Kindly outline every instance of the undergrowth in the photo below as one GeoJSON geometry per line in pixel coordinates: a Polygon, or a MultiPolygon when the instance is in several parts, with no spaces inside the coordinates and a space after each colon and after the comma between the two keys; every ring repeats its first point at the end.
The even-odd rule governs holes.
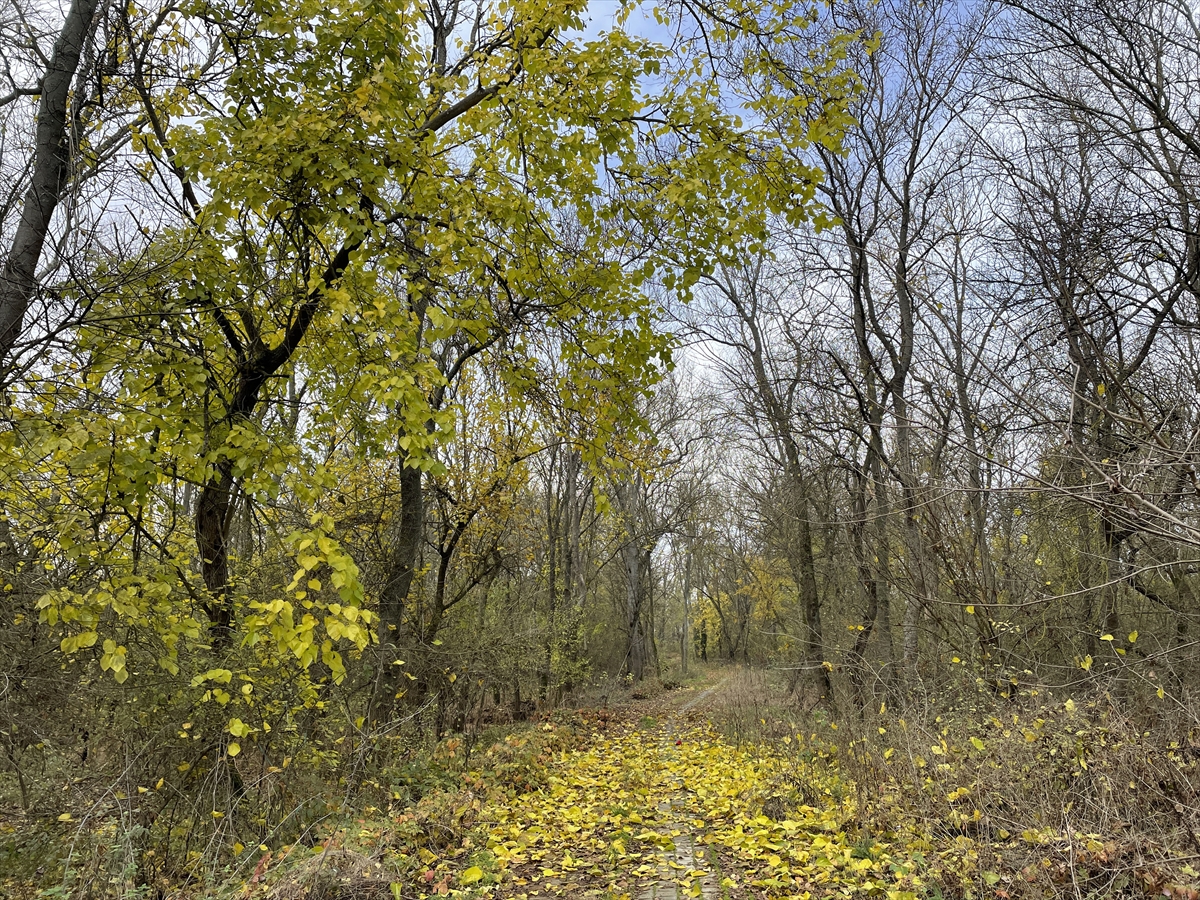
{"type": "Polygon", "coordinates": [[[213,760],[214,753],[201,747],[187,757],[177,747],[205,744],[213,730],[197,718],[124,757],[93,754],[82,767],[75,756],[46,745],[40,783],[60,787],[36,796],[23,812],[15,802],[0,803],[0,896],[15,898],[70,898],[80,900],[147,900],[271,894],[272,900],[306,897],[334,900],[347,890],[358,900],[380,891],[394,899],[392,884],[404,885],[403,897],[436,892],[447,867],[475,852],[483,809],[544,787],[550,759],[576,743],[583,728],[604,728],[624,716],[640,716],[641,703],[630,707],[631,686],[619,679],[594,685],[596,708],[585,717],[569,708],[546,712],[533,722],[497,724],[474,734],[451,734],[433,741],[419,720],[374,736],[357,727],[296,736],[291,755],[269,756],[250,743],[236,760],[213,760]],[[435,859],[442,873],[432,880],[425,877],[435,859]],[[186,762],[168,765],[170,752],[186,762]]]}
{"type": "Polygon", "coordinates": [[[789,748],[793,766],[779,776],[779,805],[841,801],[830,789],[854,791],[856,814],[846,827],[868,839],[896,840],[928,859],[929,897],[1061,898],[1161,897],[1192,900],[1200,896],[1200,721],[1185,704],[1142,705],[1101,692],[1085,700],[1034,687],[1008,700],[969,689],[942,693],[940,702],[895,711],[885,703],[864,713],[797,709],[781,678],[749,671],[738,674],[713,711],[714,720],[732,741],[789,748]],[[938,851],[950,847],[974,862],[968,871],[938,864],[938,851]],[[812,774],[835,770],[841,777],[832,781],[812,774]]]}
{"type": "MultiPolygon", "coordinates": [[[[191,894],[209,896],[226,885],[279,869],[283,862],[329,846],[331,836],[346,833],[352,822],[396,811],[396,827],[422,830],[424,845],[446,844],[471,821],[463,800],[487,773],[487,790],[529,790],[544,777],[541,758],[549,738],[569,731],[540,732],[525,724],[493,728],[471,738],[456,734],[434,743],[406,731],[371,745],[334,736],[297,745],[292,756],[256,758],[249,747],[236,762],[211,763],[212,753],[199,752],[176,765],[146,761],[91,758],[85,768],[68,757],[48,764],[41,781],[59,784],[59,794],[40,797],[24,812],[12,804],[0,817],[0,897],[153,898],[191,894]],[[135,763],[142,772],[159,770],[163,776],[133,774],[135,763]]],[[[179,730],[183,735],[207,731],[198,719],[179,730]]],[[[165,752],[162,743],[141,754],[165,752]]]]}

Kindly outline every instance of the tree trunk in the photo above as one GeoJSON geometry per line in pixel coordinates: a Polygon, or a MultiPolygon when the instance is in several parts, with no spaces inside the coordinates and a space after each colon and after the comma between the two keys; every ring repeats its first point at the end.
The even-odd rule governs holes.
{"type": "Polygon", "coordinates": [[[628,647],[626,657],[626,672],[639,682],[643,680],[648,656],[648,648],[642,612],[644,599],[644,576],[642,571],[643,549],[630,539],[621,547],[620,554],[624,566],[626,582],[626,622],[628,630],[628,647]]]}
{"type": "Polygon", "coordinates": [[[689,645],[688,636],[690,613],[690,606],[693,557],[693,544],[694,538],[688,538],[685,554],[684,576],[683,585],[683,616],[680,634],[681,668],[681,676],[686,676],[688,669],[689,645]]]}
{"type": "Polygon", "coordinates": [[[539,697],[544,702],[548,699],[552,675],[554,646],[558,636],[557,627],[559,600],[559,548],[562,543],[561,536],[565,494],[572,487],[564,484],[563,495],[556,497],[553,489],[556,479],[558,458],[561,447],[557,445],[551,452],[549,475],[546,482],[545,511],[548,538],[546,554],[547,576],[547,618],[542,666],[539,676],[539,697]]]}
{"type": "Polygon", "coordinates": [[[832,700],[832,687],[828,669],[824,666],[825,656],[819,594],[815,570],[815,561],[812,543],[812,527],[809,515],[808,488],[803,476],[796,472],[791,479],[792,494],[789,505],[796,521],[797,534],[793,554],[793,577],[797,585],[801,610],[801,669],[807,677],[803,680],[815,688],[815,702],[824,703],[832,700]]]}
{"type": "Polygon", "coordinates": [[[8,253],[0,270],[0,384],[4,381],[5,366],[24,326],[24,317],[36,288],[37,270],[54,213],[63,196],[71,175],[72,147],[67,125],[69,101],[75,76],[99,6],[98,0],[73,0],[55,44],[42,81],[37,118],[31,182],[22,204],[21,213],[8,253]]]}
{"type": "Polygon", "coordinates": [[[655,585],[652,564],[652,548],[645,548],[642,553],[641,570],[643,582],[643,627],[647,642],[647,652],[646,663],[656,677],[660,676],[658,649],[655,633],[657,619],[655,607],[655,585]]]}
{"type": "Polygon", "coordinates": [[[850,665],[850,678],[856,704],[861,714],[866,708],[866,679],[868,671],[866,651],[880,614],[880,600],[875,568],[871,565],[867,540],[868,499],[866,495],[867,473],[859,472],[854,475],[851,496],[853,507],[849,533],[852,553],[856,566],[859,587],[864,599],[864,608],[852,648],[848,654],[850,665]]]}
{"type": "MultiPolygon", "coordinates": [[[[389,573],[380,595],[380,615],[378,627],[379,661],[372,711],[377,720],[390,714],[397,697],[401,666],[394,664],[400,659],[399,651],[407,604],[418,564],[425,523],[423,488],[423,473],[419,468],[404,466],[400,473],[400,520],[389,564],[389,573]]],[[[420,623],[413,623],[414,634],[420,635],[420,623]]]]}
{"type": "MultiPolygon", "coordinates": [[[[564,465],[564,485],[565,495],[563,549],[563,607],[566,619],[561,638],[561,652],[566,659],[573,661],[580,650],[578,620],[584,603],[586,590],[581,542],[583,509],[585,498],[580,496],[580,492],[586,488],[580,484],[582,458],[578,450],[568,449],[564,465]]],[[[562,692],[569,695],[574,685],[568,680],[562,687],[562,692]]]]}
{"type": "Polygon", "coordinates": [[[232,460],[219,461],[215,475],[207,481],[200,492],[195,515],[195,534],[200,557],[201,573],[208,595],[205,606],[213,649],[219,651],[227,649],[232,639],[233,610],[229,595],[229,541],[236,486],[232,471],[232,460]]]}

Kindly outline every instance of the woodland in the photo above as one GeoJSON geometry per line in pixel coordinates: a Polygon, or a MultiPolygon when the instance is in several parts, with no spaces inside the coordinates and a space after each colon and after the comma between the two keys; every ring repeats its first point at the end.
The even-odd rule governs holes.
{"type": "Polygon", "coordinates": [[[0,894],[23,898],[415,898],[435,896],[1023,898],[1200,897],[1200,13],[1190,0],[154,0],[0,0],[0,894]]]}

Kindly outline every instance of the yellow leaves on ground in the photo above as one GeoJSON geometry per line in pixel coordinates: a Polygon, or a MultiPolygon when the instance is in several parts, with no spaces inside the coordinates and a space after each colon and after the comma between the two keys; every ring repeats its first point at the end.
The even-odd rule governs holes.
{"type": "Polygon", "coordinates": [[[853,790],[841,783],[834,767],[820,754],[785,755],[769,747],[733,747],[708,728],[666,724],[649,731],[632,729],[615,735],[597,735],[585,746],[561,753],[552,763],[547,787],[491,806],[487,830],[488,874],[476,864],[459,875],[457,882],[496,897],[635,896],[655,885],[676,885],[678,896],[731,896],[807,897],[845,891],[903,900],[921,891],[920,867],[911,848],[906,853],[874,838],[852,833],[857,810],[853,790]],[[762,813],[764,804],[789,780],[812,785],[821,796],[812,806],[796,801],[773,819],[762,813]]]}

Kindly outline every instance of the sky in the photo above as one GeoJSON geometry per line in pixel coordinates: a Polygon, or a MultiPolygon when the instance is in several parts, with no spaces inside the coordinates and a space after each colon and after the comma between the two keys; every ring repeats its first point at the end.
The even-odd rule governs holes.
{"type": "MultiPolygon", "coordinates": [[[[671,31],[659,23],[653,15],[654,3],[640,3],[629,17],[627,27],[631,33],[650,38],[668,44],[672,37],[671,31]]],[[[615,26],[619,12],[624,4],[619,0],[591,0],[585,17],[588,21],[588,27],[584,33],[586,37],[591,38],[615,26]]]]}

